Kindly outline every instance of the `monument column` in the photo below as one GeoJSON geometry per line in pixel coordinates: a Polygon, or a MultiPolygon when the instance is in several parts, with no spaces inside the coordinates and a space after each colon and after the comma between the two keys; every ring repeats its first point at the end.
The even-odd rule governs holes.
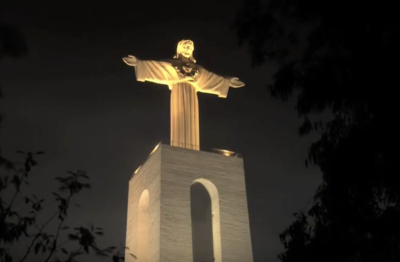
{"type": "Polygon", "coordinates": [[[171,262],[182,261],[205,262],[253,262],[246,190],[245,177],[242,158],[209,152],[193,150],[160,144],[157,148],[131,178],[129,182],[128,217],[126,244],[129,248],[128,252],[137,255],[137,260],[127,254],[126,262],[171,262]]]}
{"type": "Polygon", "coordinates": [[[147,81],[168,86],[171,91],[171,145],[158,144],[143,165],[136,170],[129,182],[128,211],[126,245],[129,249],[126,255],[126,262],[178,262],[182,261],[205,262],[253,262],[243,160],[222,150],[222,154],[200,151],[198,102],[197,92],[212,94],[225,98],[230,87],[237,88],[245,85],[237,78],[223,77],[208,71],[197,64],[193,56],[194,44],[189,40],[183,40],[178,43],[177,52],[173,59],[164,61],[140,60],[133,56],[122,58],[126,64],[134,67],[138,81],[147,81]],[[129,253],[136,255],[137,259],[131,257],[129,253]]]}

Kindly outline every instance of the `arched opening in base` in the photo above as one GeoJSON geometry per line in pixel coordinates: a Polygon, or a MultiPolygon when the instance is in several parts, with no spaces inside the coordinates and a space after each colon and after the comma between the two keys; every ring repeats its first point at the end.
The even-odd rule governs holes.
{"type": "Polygon", "coordinates": [[[149,257],[150,248],[149,245],[149,192],[146,188],[141,194],[138,206],[137,229],[137,238],[136,236],[137,243],[137,247],[136,254],[138,262],[150,262],[149,257]]]}
{"type": "Polygon", "coordinates": [[[220,220],[219,207],[219,197],[217,189],[213,183],[205,179],[197,179],[192,183],[190,191],[191,195],[191,211],[192,233],[193,262],[221,262],[222,258],[221,253],[220,220]]]}

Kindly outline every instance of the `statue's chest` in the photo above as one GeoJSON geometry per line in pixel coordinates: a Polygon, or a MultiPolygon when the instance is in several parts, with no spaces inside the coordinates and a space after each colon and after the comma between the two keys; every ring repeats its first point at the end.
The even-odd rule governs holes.
{"type": "Polygon", "coordinates": [[[191,77],[193,80],[197,78],[199,74],[199,69],[194,64],[181,62],[174,65],[174,67],[178,74],[179,75],[182,77],[191,77]]]}

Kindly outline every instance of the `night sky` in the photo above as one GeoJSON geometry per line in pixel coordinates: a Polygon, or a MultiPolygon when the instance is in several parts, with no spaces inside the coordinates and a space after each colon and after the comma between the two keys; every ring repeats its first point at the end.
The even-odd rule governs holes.
{"type": "Polygon", "coordinates": [[[293,219],[291,215],[306,206],[320,181],[318,169],[305,169],[304,161],[311,138],[300,138],[296,131],[301,122],[294,108],[294,102],[285,103],[271,98],[266,86],[271,83],[276,66],[270,63],[261,68],[252,68],[247,49],[239,47],[235,32],[229,28],[242,1],[156,1],[89,1],[22,1],[0,8],[4,20],[19,26],[25,35],[30,53],[22,59],[5,59],[0,62],[1,83],[4,97],[1,101],[1,111],[4,119],[0,131],[0,142],[3,156],[17,160],[16,150],[44,150],[47,154],[38,158],[39,164],[32,176],[32,183],[43,197],[49,197],[55,186],[54,177],[64,175],[67,170],[87,170],[93,189],[81,195],[79,202],[82,207],[73,210],[69,224],[95,225],[104,227],[106,236],[98,244],[117,245],[125,240],[128,183],[129,177],[144,160],[158,142],[169,140],[169,112],[170,92],[167,86],[136,82],[134,69],[125,65],[121,58],[130,54],[142,59],[169,59],[175,54],[177,41],[190,38],[195,44],[194,56],[199,64],[218,74],[238,77],[247,84],[243,89],[230,89],[226,100],[207,94],[199,94],[201,147],[226,149],[241,153],[244,158],[254,256],[255,262],[277,261],[276,257],[282,249],[278,235],[293,219]]]}

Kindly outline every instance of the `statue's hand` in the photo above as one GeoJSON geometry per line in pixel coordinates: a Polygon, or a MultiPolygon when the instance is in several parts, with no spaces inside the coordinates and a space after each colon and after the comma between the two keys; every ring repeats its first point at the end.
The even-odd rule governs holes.
{"type": "Polygon", "coordinates": [[[230,81],[230,87],[235,88],[239,88],[244,86],[245,84],[243,82],[239,81],[239,78],[231,78],[230,81]]]}
{"type": "Polygon", "coordinates": [[[130,55],[127,57],[122,58],[123,61],[129,66],[136,66],[137,64],[137,58],[134,56],[130,55]]]}

